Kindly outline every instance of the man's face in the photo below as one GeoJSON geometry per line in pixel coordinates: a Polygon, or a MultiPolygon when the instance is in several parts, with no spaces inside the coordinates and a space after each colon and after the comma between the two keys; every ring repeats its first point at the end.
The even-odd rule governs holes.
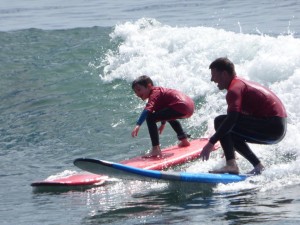
{"type": "Polygon", "coordinates": [[[229,85],[231,81],[231,79],[227,72],[225,71],[219,71],[216,69],[211,69],[211,81],[217,83],[217,85],[220,91],[221,90],[228,89],[229,85]]]}

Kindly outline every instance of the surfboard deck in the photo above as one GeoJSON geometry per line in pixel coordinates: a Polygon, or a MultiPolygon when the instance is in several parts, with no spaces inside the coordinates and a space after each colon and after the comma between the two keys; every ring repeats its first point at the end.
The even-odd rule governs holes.
{"type": "MultiPolygon", "coordinates": [[[[198,139],[190,141],[191,145],[186,147],[171,146],[162,150],[163,158],[153,157],[149,158],[145,158],[142,156],[138,156],[131,159],[121,161],[120,163],[123,164],[139,168],[155,170],[162,170],[167,169],[174,166],[180,165],[193,160],[199,158],[202,149],[208,141],[207,137],[202,139],[198,139]]],[[[215,150],[219,148],[219,144],[215,144],[215,150]]]]}
{"type": "Polygon", "coordinates": [[[74,165],[86,171],[97,174],[105,174],[109,176],[117,178],[131,180],[154,181],[175,181],[195,183],[216,184],[226,184],[230,183],[243,181],[247,179],[250,175],[219,174],[205,173],[194,173],[180,172],[158,171],[138,168],[118,163],[111,162],[103,160],[90,159],[86,158],[79,158],[74,161],[74,165]]]}
{"type": "MultiPolygon", "coordinates": [[[[139,168],[155,170],[162,170],[188,162],[197,159],[208,140],[207,138],[203,138],[190,141],[191,145],[186,147],[182,147],[174,146],[168,147],[162,150],[163,157],[159,158],[157,157],[145,158],[142,156],[138,156],[131,159],[124,160],[119,163],[139,168]]],[[[98,185],[104,184],[107,177],[102,175],[98,175],[85,173],[86,174],[77,174],[57,179],[40,181],[31,183],[31,186],[36,188],[49,187],[57,187],[61,186],[66,187],[66,186],[70,187],[98,185]]],[[[220,148],[219,144],[215,144],[215,149],[220,148]]]]}

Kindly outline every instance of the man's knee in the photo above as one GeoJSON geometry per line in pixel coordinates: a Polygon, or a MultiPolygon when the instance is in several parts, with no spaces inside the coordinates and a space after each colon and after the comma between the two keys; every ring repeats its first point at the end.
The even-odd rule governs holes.
{"type": "Polygon", "coordinates": [[[226,117],[226,115],[220,115],[216,117],[214,121],[214,126],[215,130],[217,130],[225,119],[226,117]]]}

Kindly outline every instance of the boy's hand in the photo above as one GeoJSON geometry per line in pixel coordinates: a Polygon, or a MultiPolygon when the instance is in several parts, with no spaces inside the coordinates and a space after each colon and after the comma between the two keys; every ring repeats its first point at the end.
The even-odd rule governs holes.
{"type": "Polygon", "coordinates": [[[131,134],[132,134],[132,137],[136,137],[138,134],[140,127],[139,125],[136,125],[131,134]]]}
{"type": "Polygon", "coordinates": [[[159,134],[163,134],[162,133],[165,127],[165,124],[161,124],[159,128],[158,127],[159,134]]]}

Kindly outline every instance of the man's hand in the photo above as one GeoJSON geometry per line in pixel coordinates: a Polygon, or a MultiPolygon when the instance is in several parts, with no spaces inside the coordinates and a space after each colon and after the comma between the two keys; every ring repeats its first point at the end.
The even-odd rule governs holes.
{"type": "Polygon", "coordinates": [[[206,160],[208,160],[210,156],[211,150],[212,152],[214,148],[214,144],[213,144],[209,142],[203,147],[201,154],[200,155],[200,159],[201,157],[203,161],[206,160]]]}

